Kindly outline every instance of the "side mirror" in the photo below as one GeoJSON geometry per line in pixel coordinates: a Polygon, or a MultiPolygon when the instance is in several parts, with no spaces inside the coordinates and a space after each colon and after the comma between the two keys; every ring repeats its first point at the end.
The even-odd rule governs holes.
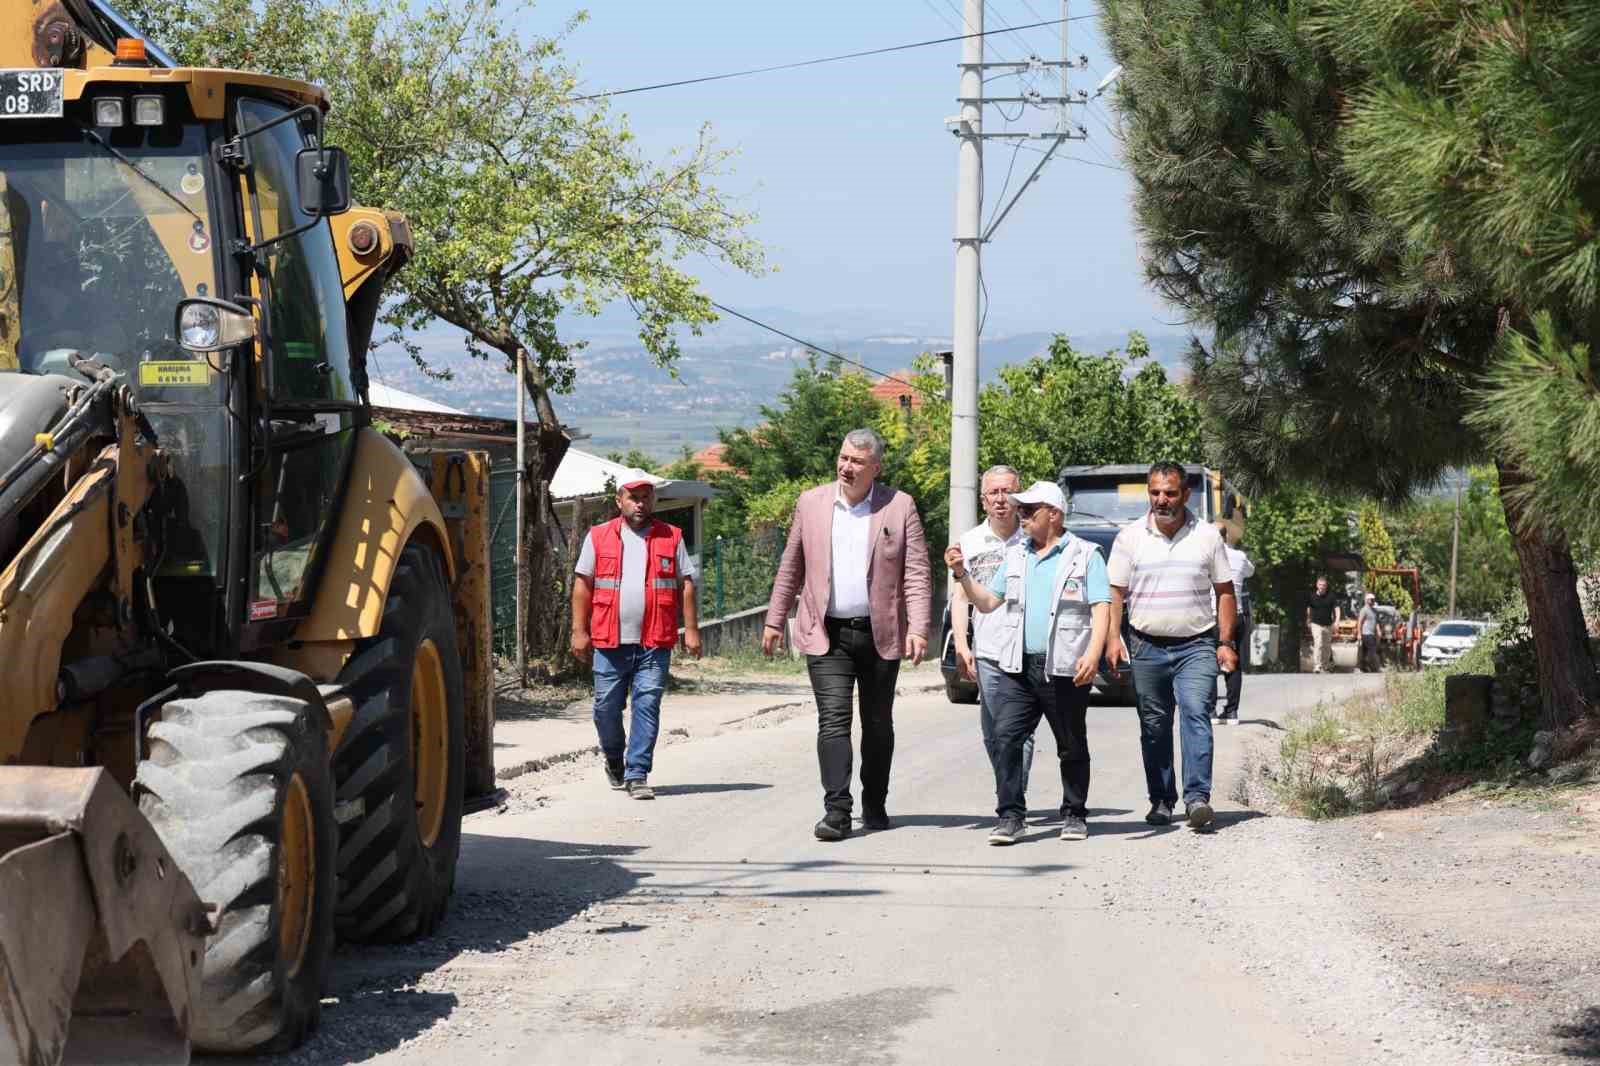
{"type": "Polygon", "coordinates": [[[181,300],[177,307],[175,333],[182,348],[192,353],[206,353],[227,349],[254,339],[256,335],[256,321],[250,310],[235,303],[207,297],[195,297],[181,300]]]}
{"type": "Polygon", "coordinates": [[[1223,518],[1228,519],[1233,518],[1236,509],[1235,504],[1237,497],[1231,493],[1225,493],[1223,497],[1223,503],[1222,512],[1223,518]]]}
{"type": "Polygon", "coordinates": [[[296,156],[297,193],[302,210],[309,215],[319,218],[340,214],[349,210],[351,204],[349,159],[344,150],[336,147],[302,148],[296,156]]]}

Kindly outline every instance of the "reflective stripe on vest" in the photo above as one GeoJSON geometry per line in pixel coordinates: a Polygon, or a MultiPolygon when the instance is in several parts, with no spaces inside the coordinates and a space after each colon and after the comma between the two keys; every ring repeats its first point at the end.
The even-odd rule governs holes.
{"type": "MultiPolygon", "coordinates": [[[[643,584],[644,608],[639,640],[642,647],[671,649],[677,643],[682,573],[678,572],[677,558],[682,536],[680,529],[655,519],[644,537],[646,554],[643,584]],[[658,576],[664,573],[672,574],[671,578],[658,576]]],[[[595,573],[589,623],[591,637],[596,648],[614,648],[620,644],[621,577],[623,569],[622,517],[592,527],[589,534],[595,554],[595,573]]]]}

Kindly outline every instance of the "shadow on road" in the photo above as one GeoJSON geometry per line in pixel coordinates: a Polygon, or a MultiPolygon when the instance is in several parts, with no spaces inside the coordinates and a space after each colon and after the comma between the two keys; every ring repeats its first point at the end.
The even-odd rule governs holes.
{"type": "MultiPolygon", "coordinates": [[[[457,1009],[456,993],[419,990],[417,982],[462,956],[475,956],[471,965],[513,969],[527,964],[518,947],[528,936],[559,926],[595,903],[625,895],[652,874],[629,869],[619,861],[642,849],[631,845],[603,845],[465,833],[457,884],[483,886],[455,892],[446,918],[432,936],[414,943],[377,946],[341,945],[334,955],[320,1030],[292,1056],[256,1059],[196,1058],[216,1066],[271,1066],[355,1062],[389,1051],[425,1031],[457,1009]]],[[[632,932],[637,926],[627,924],[590,930],[603,933],[632,932]]]]}
{"type": "Polygon", "coordinates": [[[746,782],[730,782],[724,783],[690,784],[671,784],[654,786],[653,790],[658,797],[733,792],[742,792],[769,789],[773,786],[768,783],[746,782]]]}
{"type": "Polygon", "coordinates": [[[1600,1005],[1585,1008],[1579,1020],[1554,1027],[1553,1034],[1566,1043],[1562,1050],[1564,1055],[1579,1059],[1600,1059],[1600,1005]]]}

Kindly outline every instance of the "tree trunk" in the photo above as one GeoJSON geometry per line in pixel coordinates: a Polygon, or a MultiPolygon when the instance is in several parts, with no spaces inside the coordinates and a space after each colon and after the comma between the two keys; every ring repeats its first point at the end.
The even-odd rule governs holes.
{"type": "Polygon", "coordinates": [[[1527,476],[1516,464],[1497,462],[1502,504],[1518,558],[1522,589],[1528,607],[1530,626],[1536,651],[1543,724],[1548,728],[1559,728],[1600,706],[1600,682],[1589,648],[1577,585],[1577,575],[1568,541],[1562,533],[1542,531],[1512,499],[1514,488],[1527,482],[1527,476]]]}
{"type": "Polygon", "coordinates": [[[1275,568],[1270,587],[1273,598],[1281,607],[1283,616],[1279,630],[1278,661],[1281,667],[1290,672],[1299,672],[1302,628],[1305,608],[1304,601],[1307,572],[1299,568],[1275,568]]]}

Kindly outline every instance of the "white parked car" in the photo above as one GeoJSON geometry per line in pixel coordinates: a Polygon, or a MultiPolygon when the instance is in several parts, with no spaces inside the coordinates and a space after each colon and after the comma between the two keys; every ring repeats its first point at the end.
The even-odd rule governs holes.
{"type": "Polygon", "coordinates": [[[1420,650],[1420,659],[1423,666],[1448,664],[1457,660],[1488,631],[1488,622],[1453,619],[1440,622],[1425,637],[1420,650]]]}

